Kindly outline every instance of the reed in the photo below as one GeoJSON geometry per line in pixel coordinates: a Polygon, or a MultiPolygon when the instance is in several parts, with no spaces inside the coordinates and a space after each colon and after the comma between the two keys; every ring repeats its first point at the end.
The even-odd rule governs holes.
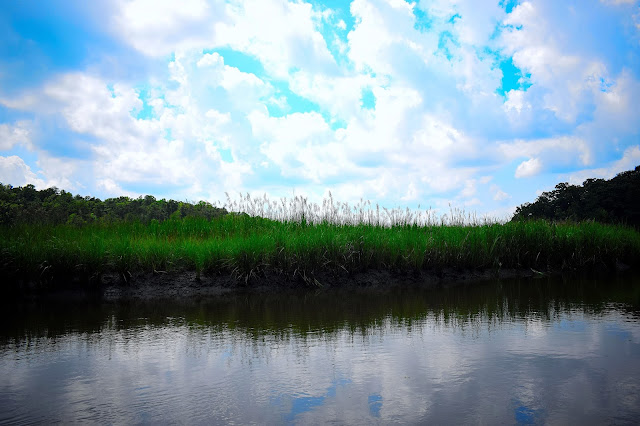
{"type": "Polygon", "coordinates": [[[0,271],[5,278],[3,282],[35,282],[46,285],[73,277],[88,282],[98,282],[103,273],[118,273],[126,283],[134,272],[196,271],[198,278],[207,274],[229,274],[240,283],[276,275],[306,285],[320,285],[316,277],[351,274],[372,270],[387,270],[398,273],[418,273],[452,268],[462,270],[497,270],[507,268],[578,272],[604,268],[611,269],[617,264],[640,265],[640,233],[630,228],[593,222],[571,223],[553,223],[541,220],[498,223],[454,210],[439,218],[430,210],[419,212],[402,209],[388,210],[364,201],[354,206],[336,202],[330,197],[320,205],[309,203],[302,197],[274,202],[265,197],[254,199],[247,195],[235,201],[228,200],[226,208],[233,213],[209,220],[202,218],[170,219],[162,222],[71,225],[24,225],[0,228],[0,271]]]}

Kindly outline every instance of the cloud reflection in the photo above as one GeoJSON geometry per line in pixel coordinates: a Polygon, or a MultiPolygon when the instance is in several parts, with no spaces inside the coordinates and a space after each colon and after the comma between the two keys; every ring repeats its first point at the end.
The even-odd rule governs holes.
{"type": "MultiPolygon", "coordinates": [[[[513,284],[513,294],[506,283],[450,290],[365,294],[272,295],[242,296],[174,306],[91,306],[83,317],[81,308],[38,317],[45,309],[15,317],[10,330],[19,330],[13,338],[5,330],[0,344],[0,421],[137,423],[141,422],[238,423],[317,423],[336,422],[349,424],[394,423],[527,423],[624,422],[640,417],[640,318],[631,306],[605,302],[593,306],[576,302],[585,296],[584,288],[577,286],[573,294],[570,286],[542,288],[544,283],[513,284]],[[498,306],[518,306],[522,308],[496,310],[498,306]]],[[[599,294],[597,299],[606,301],[626,292],[612,285],[611,295],[599,294]]]]}

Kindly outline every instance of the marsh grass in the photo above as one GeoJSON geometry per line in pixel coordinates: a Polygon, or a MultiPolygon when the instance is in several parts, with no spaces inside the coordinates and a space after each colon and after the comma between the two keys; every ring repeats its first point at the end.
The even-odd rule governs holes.
{"type": "Polygon", "coordinates": [[[27,225],[0,228],[0,266],[2,274],[12,282],[37,282],[44,286],[74,278],[88,282],[98,282],[101,275],[107,272],[118,274],[125,284],[135,272],[195,271],[198,279],[204,275],[229,274],[240,284],[247,284],[253,280],[277,276],[309,286],[321,285],[318,276],[348,275],[369,270],[387,270],[397,273],[438,272],[448,268],[463,270],[499,270],[505,268],[524,268],[542,272],[553,271],[583,272],[598,269],[614,269],[617,261],[631,266],[640,263],[640,234],[633,229],[591,222],[575,223],[552,223],[544,221],[497,223],[455,210],[438,218],[432,211],[388,210],[363,202],[355,206],[334,202],[330,197],[320,205],[309,204],[303,197],[272,202],[265,198],[253,199],[247,195],[236,202],[228,200],[226,208],[233,213],[209,221],[202,218],[170,219],[162,222],[43,226],[27,225]]]}

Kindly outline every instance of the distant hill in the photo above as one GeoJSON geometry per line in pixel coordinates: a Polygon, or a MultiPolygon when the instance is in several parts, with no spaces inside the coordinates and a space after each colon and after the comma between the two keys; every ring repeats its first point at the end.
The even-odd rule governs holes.
{"type": "Polygon", "coordinates": [[[577,221],[592,220],[607,223],[620,223],[640,228],[640,165],[633,170],[620,173],[610,180],[598,179],[587,179],[581,186],[564,183],[557,184],[553,191],[545,192],[540,195],[535,202],[523,204],[517,208],[512,220],[537,219],[544,219],[556,221],[571,220],[577,221]]]}

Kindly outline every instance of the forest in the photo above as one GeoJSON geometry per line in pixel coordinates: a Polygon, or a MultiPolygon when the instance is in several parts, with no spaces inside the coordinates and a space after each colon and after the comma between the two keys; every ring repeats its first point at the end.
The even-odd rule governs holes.
{"type": "Polygon", "coordinates": [[[53,187],[38,191],[32,184],[21,187],[0,184],[0,225],[25,224],[37,224],[57,225],[61,224],[80,225],[89,223],[138,222],[147,223],[153,220],[162,221],[170,218],[177,219],[188,217],[197,217],[209,220],[227,213],[226,209],[216,207],[205,201],[195,203],[161,199],[159,200],[150,195],[133,199],[125,196],[103,200],[93,197],[84,197],[53,187]]]}
{"type": "Polygon", "coordinates": [[[570,185],[566,183],[558,183],[554,190],[542,193],[535,202],[523,204],[516,209],[513,220],[542,219],[553,221],[578,221],[592,220],[603,223],[611,223],[627,225],[636,228],[640,227],[640,165],[634,169],[620,173],[610,180],[598,179],[586,179],[582,185],[570,185]]]}

